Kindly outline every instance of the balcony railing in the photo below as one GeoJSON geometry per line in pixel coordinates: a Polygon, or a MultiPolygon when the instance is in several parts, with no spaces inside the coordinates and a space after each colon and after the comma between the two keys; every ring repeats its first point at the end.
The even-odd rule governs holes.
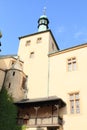
{"type": "Polygon", "coordinates": [[[40,117],[34,118],[36,117],[26,118],[28,119],[21,117],[22,118],[18,118],[18,124],[25,124],[29,126],[38,126],[51,125],[62,125],[62,121],[63,122],[61,117],[59,116],[51,116],[53,117],[49,116],[51,117],[40,117]]]}

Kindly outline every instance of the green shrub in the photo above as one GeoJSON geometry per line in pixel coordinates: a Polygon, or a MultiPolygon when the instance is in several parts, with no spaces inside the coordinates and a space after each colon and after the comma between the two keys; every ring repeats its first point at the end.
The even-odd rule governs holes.
{"type": "Polygon", "coordinates": [[[24,124],[22,127],[22,130],[26,130],[26,126],[24,124]]]}
{"type": "Polygon", "coordinates": [[[13,103],[12,97],[8,95],[8,94],[5,88],[3,86],[3,88],[0,93],[0,130],[22,130],[20,126],[17,126],[16,122],[17,114],[17,108],[13,103]]]}

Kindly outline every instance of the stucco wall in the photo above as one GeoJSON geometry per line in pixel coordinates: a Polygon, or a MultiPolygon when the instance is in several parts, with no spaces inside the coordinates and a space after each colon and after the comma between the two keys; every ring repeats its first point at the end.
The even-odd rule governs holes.
{"type": "Polygon", "coordinates": [[[47,33],[42,33],[35,35],[32,36],[32,35],[28,37],[23,37],[25,38],[20,39],[20,42],[18,54],[20,57],[24,62],[24,68],[23,70],[26,75],[28,75],[29,78],[28,83],[28,90],[29,88],[28,98],[29,98],[46,97],[47,95],[48,79],[48,60],[49,44],[49,32],[45,32],[47,33]],[[43,38],[42,39],[40,43],[37,43],[37,39],[39,38],[43,38]],[[26,43],[29,39],[31,41],[29,45],[27,46],[26,47],[26,43]],[[34,57],[31,58],[30,55],[31,52],[34,52],[34,57]]]}
{"type": "MultiPolygon", "coordinates": [[[[49,96],[53,96],[55,95],[63,99],[67,104],[67,105],[65,108],[61,109],[59,114],[62,116],[64,113],[64,127],[63,125],[64,130],[70,130],[77,129],[81,130],[84,129],[82,128],[87,129],[87,120],[86,122],[87,114],[87,106],[86,102],[87,84],[87,45],[83,45],[79,47],[75,47],[71,49],[67,49],[62,51],[60,51],[52,56],[51,54],[48,59],[48,54],[50,51],[54,51],[52,49],[51,42],[55,43],[54,42],[52,38],[49,33],[50,32],[45,32],[47,33],[43,33],[27,36],[20,39],[20,42],[18,54],[20,57],[24,62],[24,69],[25,74],[27,74],[29,78],[28,83],[28,87],[29,91],[28,96],[29,98],[33,98],[49,96]],[[71,93],[72,92],[79,92],[80,96],[80,113],[78,114],[70,114],[69,97],[69,93],[71,93]],[[67,65],[67,59],[72,57],[76,57],[77,68],[76,71],[74,71],[68,72],[67,65]],[[42,37],[42,39],[41,43],[36,43],[38,37],[42,37]],[[30,46],[26,46],[26,41],[27,41],[29,40],[31,41],[29,45],[30,46]],[[34,52],[34,57],[32,58],[30,58],[30,53],[33,52],[34,52]]],[[[55,51],[56,51],[55,45],[54,47],[55,51]]]]}
{"type": "Polygon", "coordinates": [[[67,103],[67,107],[60,112],[63,113],[64,113],[64,129],[67,130],[71,129],[69,130],[77,129],[82,130],[84,125],[85,130],[86,128],[87,130],[87,120],[86,122],[87,114],[87,105],[86,101],[87,93],[86,95],[87,89],[87,58],[86,60],[87,52],[87,47],[86,47],[66,52],[62,52],[54,56],[50,57],[50,67],[49,71],[50,75],[49,80],[49,95],[56,95],[60,97],[67,103]],[[69,93],[71,93],[72,92],[79,92],[80,96],[80,114],[70,114],[69,97],[69,93]],[[77,67],[76,71],[72,71],[68,72],[67,67],[67,59],[71,57],[76,57],[77,67]]]}

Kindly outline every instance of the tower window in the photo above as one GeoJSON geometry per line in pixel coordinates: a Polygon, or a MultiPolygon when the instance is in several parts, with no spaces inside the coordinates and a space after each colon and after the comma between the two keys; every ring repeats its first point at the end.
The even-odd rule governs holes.
{"type": "Polygon", "coordinates": [[[9,83],[8,88],[10,88],[11,84],[12,83],[9,83]]]}
{"type": "Polygon", "coordinates": [[[30,54],[30,58],[34,58],[34,52],[31,52],[30,54]]]}
{"type": "Polygon", "coordinates": [[[73,58],[69,58],[67,61],[68,72],[69,71],[74,71],[78,68],[77,67],[76,57],[72,57],[73,58]]]}
{"type": "Polygon", "coordinates": [[[54,51],[54,44],[52,42],[52,48],[54,51]]]}
{"type": "Polygon", "coordinates": [[[47,24],[47,20],[45,20],[45,24],[47,24]]]}
{"type": "Polygon", "coordinates": [[[80,113],[80,103],[79,92],[77,92],[69,94],[69,98],[70,106],[70,113],[72,114],[76,113],[76,114],[80,113]]]}
{"type": "Polygon", "coordinates": [[[38,39],[37,37],[37,43],[41,43],[42,39],[40,36],[38,39]]]}
{"type": "Polygon", "coordinates": [[[13,59],[11,62],[11,64],[12,66],[15,62],[13,59]]]}
{"type": "Polygon", "coordinates": [[[28,40],[28,42],[27,40],[25,45],[26,47],[30,45],[31,41],[32,40],[28,40]]]}
{"type": "Polygon", "coordinates": [[[15,74],[15,72],[13,72],[13,77],[15,74]]]}
{"type": "Polygon", "coordinates": [[[40,24],[44,23],[44,19],[42,19],[41,21],[40,19],[40,24]]]}

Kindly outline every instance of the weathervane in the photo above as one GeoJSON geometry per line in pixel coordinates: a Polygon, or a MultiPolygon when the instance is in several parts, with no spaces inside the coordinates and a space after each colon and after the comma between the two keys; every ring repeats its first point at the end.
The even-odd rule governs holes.
{"type": "Polygon", "coordinates": [[[46,7],[44,7],[43,12],[44,15],[46,15],[46,7]]]}

